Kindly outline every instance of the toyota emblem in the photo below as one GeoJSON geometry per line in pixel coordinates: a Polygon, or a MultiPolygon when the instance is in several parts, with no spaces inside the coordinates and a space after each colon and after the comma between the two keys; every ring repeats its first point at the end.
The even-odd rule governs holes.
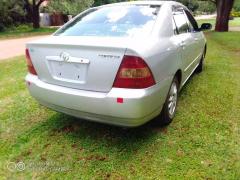
{"type": "Polygon", "coordinates": [[[68,53],[64,52],[63,51],[60,55],[60,59],[65,62],[67,62],[69,60],[70,56],[68,53]]]}

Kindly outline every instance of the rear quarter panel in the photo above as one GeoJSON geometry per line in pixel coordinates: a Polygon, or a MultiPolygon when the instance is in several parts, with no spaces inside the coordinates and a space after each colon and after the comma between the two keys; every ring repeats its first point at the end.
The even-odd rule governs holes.
{"type": "Polygon", "coordinates": [[[174,44],[174,39],[172,39],[168,37],[164,38],[162,38],[157,40],[149,39],[145,41],[144,40],[144,45],[139,45],[142,43],[137,43],[139,44],[137,49],[135,45],[135,50],[133,50],[129,48],[126,50],[126,54],[130,55],[134,55],[142,57],[148,65],[152,72],[157,85],[164,85],[164,86],[161,90],[161,92],[159,92],[163,98],[161,98],[161,103],[163,104],[165,100],[172,81],[175,74],[181,65],[181,58],[177,45],[174,44]]]}

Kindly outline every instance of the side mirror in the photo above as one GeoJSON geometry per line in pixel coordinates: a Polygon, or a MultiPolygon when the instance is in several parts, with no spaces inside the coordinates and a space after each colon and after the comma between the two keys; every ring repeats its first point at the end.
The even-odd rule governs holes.
{"type": "Polygon", "coordinates": [[[211,30],[212,28],[212,24],[208,23],[203,23],[200,28],[201,31],[207,30],[211,30]]]}

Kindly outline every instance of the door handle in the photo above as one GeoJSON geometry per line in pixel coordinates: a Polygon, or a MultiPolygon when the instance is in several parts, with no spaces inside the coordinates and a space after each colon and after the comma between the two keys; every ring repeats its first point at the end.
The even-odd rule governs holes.
{"type": "Polygon", "coordinates": [[[186,44],[183,40],[180,44],[181,47],[184,47],[186,44]]]}
{"type": "Polygon", "coordinates": [[[196,41],[200,40],[198,38],[194,38],[195,42],[196,41]]]}

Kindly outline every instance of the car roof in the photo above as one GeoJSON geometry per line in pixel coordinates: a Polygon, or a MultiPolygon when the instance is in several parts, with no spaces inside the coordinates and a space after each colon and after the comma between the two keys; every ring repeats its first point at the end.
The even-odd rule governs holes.
{"type": "Polygon", "coordinates": [[[160,1],[162,0],[155,1],[157,0],[153,1],[148,1],[144,0],[146,1],[135,1],[123,2],[108,4],[100,6],[99,7],[113,6],[124,5],[161,5],[165,4],[174,5],[182,5],[182,4],[175,1],[160,1]]]}

